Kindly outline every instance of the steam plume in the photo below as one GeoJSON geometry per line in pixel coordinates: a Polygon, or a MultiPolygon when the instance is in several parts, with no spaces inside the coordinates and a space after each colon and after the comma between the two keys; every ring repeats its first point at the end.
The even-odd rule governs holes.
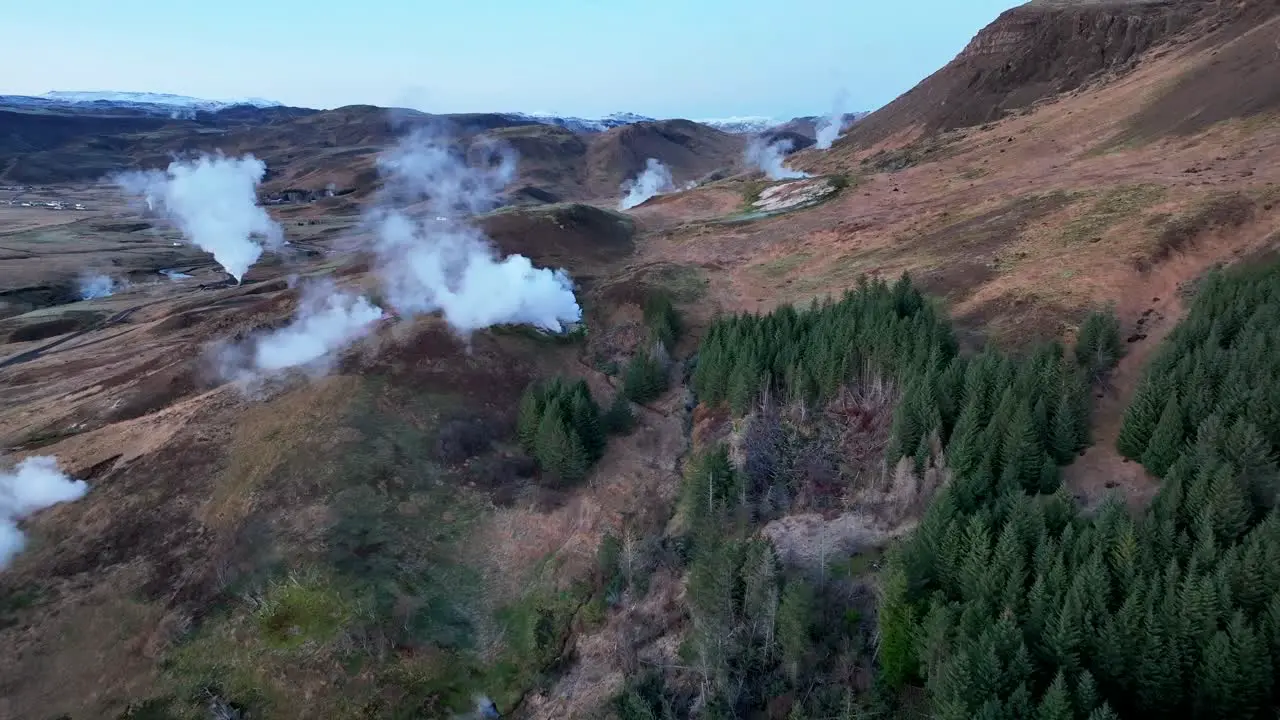
{"type": "Polygon", "coordinates": [[[839,137],[845,128],[845,116],[844,112],[845,98],[845,91],[840,91],[834,100],[831,112],[818,121],[816,129],[816,148],[822,150],[829,149],[839,137]]]}
{"type": "Polygon", "coordinates": [[[239,282],[252,264],[262,255],[264,243],[270,249],[283,244],[283,231],[257,203],[256,188],[265,175],[266,164],[250,155],[230,159],[220,154],[171,163],[166,171],[131,172],[116,177],[115,182],[127,192],[144,198],[149,209],[162,210],[191,242],[213,255],[216,261],[239,282]]]}
{"type": "Polygon", "coordinates": [[[639,205],[658,194],[674,189],[674,183],[669,169],[658,160],[654,158],[648,158],[644,169],[636,178],[624,182],[621,188],[625,196],[620,201],[619,209],[626,210],[639,205]]]}
{"type": "Polygon", "coordinates": [[[380,205],[368,218],[376,237],[374,248],[387,301],[399,312],[408,314],[440,312],[453,329],[462,334],[502,323],[525,323],[557,333],[582,318],[573,290],[573,285],[565,271],[534,267],[529,259],[518,254],[500,258],[488,238],[466,219],[468,215],[495,208],[497,194],[514,174],[515,158],[509,150],[489,143],[472,146],[472,165],[440,135],[419,131],[405,138],[378,163],[386,183],[380,205]],[[424,218],[410,216],[407,206],[426,202],[424,218]]]}
{"type": "Polygon", "coordinates": [[[796,179],[810,177],[807,173],[791,169],[785,166],[783,160],[784,155],[792,148],[792,142],[788,139],[781,139],[768,144],[763,137],[755,137],[747,145],[745,155],[746,161],[764,172],[769,179],[776,180],[796,179]]]}
{"type": "Polygon", "coordinates": [[[290,325],[258,339],[253,350],[253,364],[258,371],[270,373],[293,367],[304,366],[319,370],[325,369],[334,352],[354,342],[368,333],[375,322],[383,317],[383,311],[364,297],[337,291],[329,283],[308,287],[302,297],[298,312],[290,325]]]}
{"type": "Polygon", "coordinates": [[[18,526],[18,521],[42,509],[61,502],[77,500],[87,492],[87,484],[83,481],[71,479],[58,469],[56,457],[48,456],[31,456],[22,461],[11,471],[0,471],[0,569],[4,569],[25,546],[25,537],[18,526]]]}
{"type": "Polygon", "coordinates": [[[297,310],[289,325],[239,342],[220,343],[211,348],[211,359],[221,377],[244,384],[247,390],[263,381],[293,368],[301,369],[314,376],[323,375],[329,371],[338,352],[371,332],[376,322],[384,316],[383,310],[365,297],[337,289],[330,280],[324,279],[303,286],[297,310]]]}
{"type": "Polygon", "coordinates": [[[86,273],[79,278],[78,283],[79,292],[81,300],[88,300],[109,297],[121,288],[112,277],[103,274],[93,275],[86,273]]]}

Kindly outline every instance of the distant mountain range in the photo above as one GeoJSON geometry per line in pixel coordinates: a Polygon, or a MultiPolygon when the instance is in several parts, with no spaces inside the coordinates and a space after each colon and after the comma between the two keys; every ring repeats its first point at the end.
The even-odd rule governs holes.
{"type": "Polygon", "coordinates": [[[262,108],[283,107],[282,103],[256,98],[237,100],[212,100],[162,93],[102,91],[52,91],[39,96],[0,95],[0,104],[37,109],[79,109],[115,111],[125,110],[151,116],[177,118],[193,118],[197,112],[218,112],[235,107],[249,107],[262,108]]]}
{"type": "MultiPolygon", "coordinates": [[[[195,119],[197,113],[217,113],[234,108],[285,108],[282,103],[259,98],[213,100],[163,93],[106,91],[52,91],[39,96],[0,95],[0,106],[12,109],[101,111],[114,114],[119,112],[177,119],[195,119]]],[[[613,113],[600,118],[584,118],[544,112],[509,112],[500,114],[510,119],[554,125],[579,133],[603,132],[616,127],[657,120],[654,118],[627,112],[613,113]]],[[[818,116],[781,120],[766,116],[741,116],[737,117],[697,119],[693,121],[730,133],[739,134],[761,133],[790,123],[814,123],[818,116]]],[[[858,119],[868,113],[851,113],[851,119],[858,119]]]]}
{"type": "MultiPolygon", "coordinates": [[[[515,112],[504,114],[513,119],[527,120],[560,126],[575,132],[601,132],[617,127],[642,122],[651,122],[659,119],[633,113],[625,112],[614,113],[597,119],[591,119],[569,116],[561,116],[554,113],[527,113],[515,112]]],[[[738,117],[703,119],[694,119],[694,121],[726,132],[738,134],[762,132],[787,122],[764,116],[744,116],[738,117]]]]}

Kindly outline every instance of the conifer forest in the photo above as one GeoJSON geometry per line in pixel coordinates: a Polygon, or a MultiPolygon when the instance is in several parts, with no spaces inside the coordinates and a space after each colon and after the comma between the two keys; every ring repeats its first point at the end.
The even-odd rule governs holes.
{"type": "MultiPolygon", "coordinates": [[[[1081,322],[1071,348],[1055,342],[1011,354],[992,347],[962,351],[948,318],[904,276],[895,283],[866,280],[838,300],[718,318],[706,332],[688,372],[698,402],[732,417],[732,437],[702,445],[686,463],[673,552],[686,577],[689,632],[681,651],[686,682],[673,683],[671,669],[639,668],[613,705],[622,720],[698,717],[889,718],[1088,720],[1159,717],[1274,718],[1280,696],[1280,513],[1276,508],[1280,430],[1280,267],[1214,271],[1197,282],[1189,312],[1154,354],[1124,416],[1116,450],[1161,480],[1153,503],[1136,509],[1115,498],[1084,510],[1061,484],[1062,470],[1092,443],[1090,402],[1124,352],[1119,321],[1105,308],[1081,322]],[[786,512],[857,509],[904,520],[880,553],[822,545],[821,558],[806,571],[786,562],[761,528],[786,512]],[[869,563],[878,569],[870,583],[858,579],[869,563]]],[[[582,387],[552,385],[529,392],[519,435],[543,465],[571,479],[600,451],[605,424],[582,387]]]]}

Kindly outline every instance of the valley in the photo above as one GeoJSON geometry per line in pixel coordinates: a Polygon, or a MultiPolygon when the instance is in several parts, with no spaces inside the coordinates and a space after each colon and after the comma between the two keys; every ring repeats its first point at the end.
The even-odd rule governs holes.
{"type": "Polygon", "coordinates": [[[853,121],[827,150],[814,144],[822,118],[799,118],[763,131],[794,146],[776,157],[788,180],[750,160],[754,135],[686,120],[611,116],[600,122],[492,112],[445,116],[359,105],[321,111],[266,105],[207,106],[173,118],[150,106],[0,105],[0,468],[49,455],[84,494],[29,513],[0,508],[23,542],[0,577],[0,717],[27,718],[739,718],[969,718],[1266,717],[1280,704],[1280,548],[1276,336],[1280,231],[1280,6],[1273,2],[1032,0],[999,16],[952,61],[895,101],[853,121]],[[266,167],[215,219],[261,210],[278,232],[238,279],[203,225],[182,214],[174,167],[215,152],[225,161],[251,154],[266,167]],[[130,187],[127,173],[169,167],[167,193],[130,187]],[[666,172],[634,207],[622,202],[654,160],[666,172]]]}

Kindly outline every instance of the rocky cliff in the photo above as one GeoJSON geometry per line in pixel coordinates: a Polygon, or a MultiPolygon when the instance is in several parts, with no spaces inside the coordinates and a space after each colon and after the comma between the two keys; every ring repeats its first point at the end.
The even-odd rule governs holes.
{"type": "Polygon", "coordinates": [[[1065,0],[1032,2],[1006,11],[977,35],[955,59],[888,105],[859,122],[848,134],[849,141],[869,145],[911,128],[930,133],[986,123],[1043,98],[1074,89],[1087,82],[1110,73],[1122,73],[1134,67],[1150,48],[1178,37],[1189,26],[1217,10],[1214,0],[1143,0],[1120,2],[1065,0]]]}

